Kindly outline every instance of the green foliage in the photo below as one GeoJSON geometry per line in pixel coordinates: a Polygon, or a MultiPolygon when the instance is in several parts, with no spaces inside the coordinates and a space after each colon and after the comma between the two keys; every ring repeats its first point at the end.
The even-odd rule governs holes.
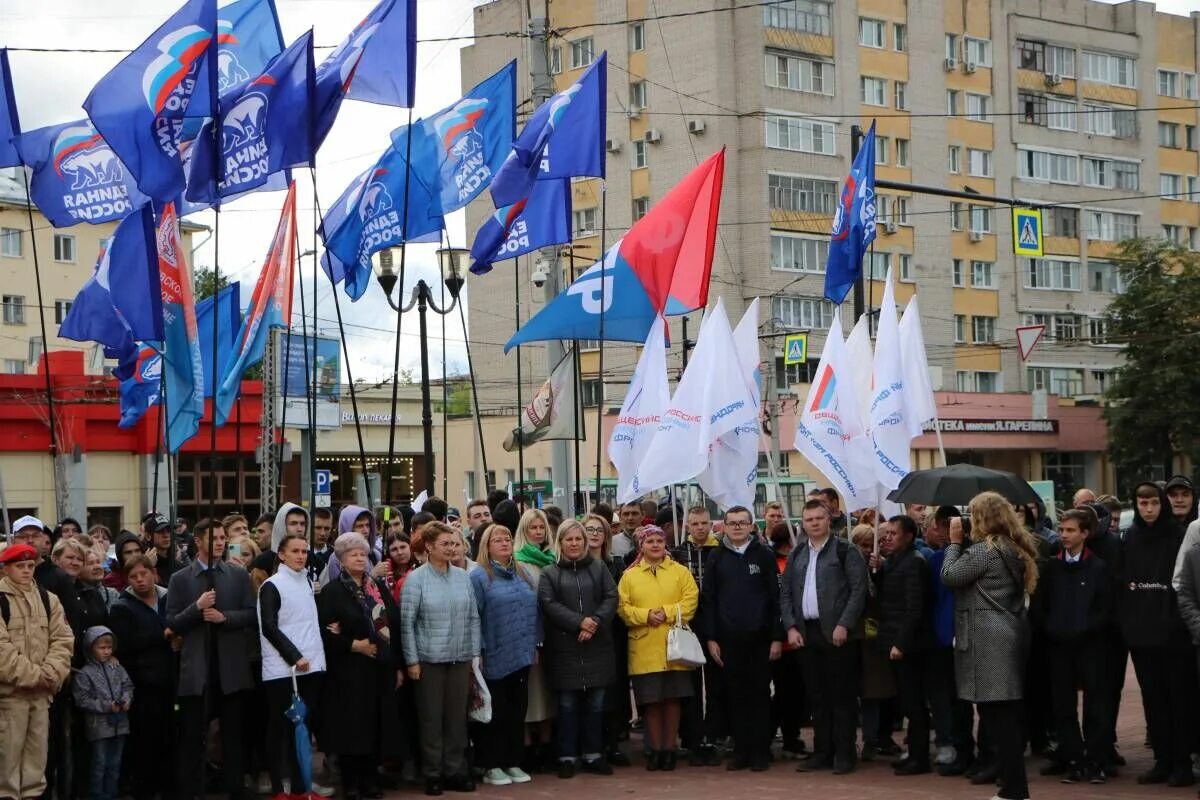
{"type": "MultiPolygon", "coordinates": [[[[214,283],[215,274],[211,267],[201,266],[195,268],[193,273],[194,299],[198,302],[215,294],[214,283]]],[[[219,276],[218,289],[225,289],[229,284],[228,275],[224,272],[219,276]]]]}
{"type": "Polygon", "coordinates": [[[1105,417],[1108,424],[1109,450],[1119,475],[1145,476],[1149,467],[1162,466],[1165,475],[1172,474],[1172,455],[1187,454],[1195,462],[1200,453],[1200,368],[1200,254],[1189,252],[1161,240],[1138,239],[1123,242],[1118,265],[1126,290],[1115,298],[1107,311],[1109,342],[1124,346],[1125,364],[1115,371],[1114,380],[1106,395],[1105,417]]]}
{"type": "MultiPolygon", "coordinates": [[[[446,414],[451,417],[458,416],[467,416],[471,414],[473,406],[469,381],[461,380],[456,381],[450,377],[448,401],[446,405],[446,414]]],[[[442,408],[440,391],[436,391],[438,396],[435,402],[436,411],[441,414],[442,408]]]]}

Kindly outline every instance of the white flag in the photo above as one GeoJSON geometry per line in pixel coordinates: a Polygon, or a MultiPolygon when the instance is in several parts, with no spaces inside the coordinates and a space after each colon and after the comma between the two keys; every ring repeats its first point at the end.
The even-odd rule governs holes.
{"type": "Polygon", "coordinates": [[[906,407],[904,373],[902,361],[899,326],[896,311],[891,268],[888,269],[881,308],[873,364],[873,386],[869,425],[875,453],[875,469],[879,483],[888,489],[895,489],[901,480],[911,469],[909,445],[912,437],[905,416],[906,407]]]}
{"type": "Polygon", "coordinates": [[[723,509],[738,505],[753,507],[761,432],[759,423],[761,402],[758,332],[759,299],[755,298],[747,309],[733,334],[734,341],[741,370],[740,374],[754,405],[753,425],[748,421],[723,434],[715,441],[710,449],[708,466],[697,479],[702,489],[723,509]]]}
{"type": "Polygon", "coordinates": [[[663,321],[660,316],[653,324],[626,393],[622,407],[608,444],[608,455],[618,473],[618,501],[622,503],[636,499],[641,494],[632,489],[637,469],[644,457],[670,399],[669,385],[667,376],[663,321]]]}
{"type": "Polygon", "coordinates": [[[503,443],[504,449],[510,452],[539,441],[554,439],[575,439],[577,426],[575,421],[576,405],[574,361],[574,351],[569,349],[555,366],[549,378],[545,381],[522,411],[518,428],[512,430],[503,443]]]}
{"type": "Polygon", "coordinates": [[[917,297],[914,295],[905,310],[899,325],[902,364],[906,388],[905,395],[906,409],[905,414],[910,436],[915,438],[923,433],[923,424],[937,418],[936,404],[931,383],[919,312],[917,297]]]}
{"type": "Polygon", "coordinates": [[[872,506],[877,498],[875,473],[872,466],[869,441],[858,413],[858,402],[854,392],[852,376],[842,335],[839,310],[835,308],[834,315],[816,373],[798,421],[794,445],[844,498],[846,508],[850,510],[872,506]]]}
{"type": "Polygon", "coordinates": [[[860,423],[865,431],[868,425],[872,391],[873,348],[870,335],[868,315],[860,316],[845,343],[847,362],[853,390],[857,403],[860,423]]]}
{"type": "Polygon", "coordinates": [[[690,481],[707,468],[712,445],[723,435],[739,428],[757,430],[758,412],[755,396],[747,387],[738,352],[722,301],[718,299],[716,306],[706,315],[692,359],[680,380],[670,404],[664,414],[635,477],[632,491],[638,494],[673,484],[690,481]]]}

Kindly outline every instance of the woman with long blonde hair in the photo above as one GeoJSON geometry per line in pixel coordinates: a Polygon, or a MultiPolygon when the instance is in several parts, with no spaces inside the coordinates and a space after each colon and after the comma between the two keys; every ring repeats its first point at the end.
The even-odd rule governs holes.
{"type": "Polygon", "coordinates": [[[950,538],[942,570],[943,584],[955,591],[955,670],[959,698],[977,704],[981,719],[995,741],[999,790],[996,796],[1002,800],[1021,800],[1029,796],[1023,757],[1025,743],[1021,727],[1023,680],[1029,648],[1030,628],[1027,612],[1028,597],[1037,585],[1036,549],[1032,534],[1026,530],[1008,500],[996,492],[983,492],[969,503],[971,544],[964,547],[964,528],[960,518],[950,520],[950,538]]]}
{"type": "MultiPolygon", "coordinates": [[[[557,759],[552,738],[552,720],[555,716],[556,704],[539,658],[530,668],[528,680],[528,704],[526,712],[528,747],[525,760],[526,771],[539,771],[543,768],[557,768],[557,759]]],[[[516,528],[513,545],[515,559],[529,575],[533,586],[537,587],[544,569],[557,562],[556,545],[546,515],[541,509],[531,508],[522,513],[516,528]]]]}

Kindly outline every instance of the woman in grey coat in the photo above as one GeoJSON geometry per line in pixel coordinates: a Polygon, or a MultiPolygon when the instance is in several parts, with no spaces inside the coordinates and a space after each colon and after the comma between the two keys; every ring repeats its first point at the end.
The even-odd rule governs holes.
{"type": "Polygon", "coordinates": [[[617,586],[606,564],[593,558],[589,553],[583,524],[576,520],[568,520],[558,530],[560,556],[558,562],[543,571],[539,581],[538,600],[545,618],[544,635],[545,670],[558,698],[558,747],[561,777],[568,778],[574,776],[577,757],[582,754],[584,771],[611,775],[612,769],[603,756],[603,725],[606,690],[615,679],[614,646],[612,636],[612,622],[617,606],[617,586]]]}
{"type": "Polygon", "coordinates": [[[999,790],[996,796],[1004,800],[1024,800],[1029,794],[1023,759],[1024,741],[1021,726],[1023,684],[1030,634],[1026,600],[1037,584],[1036,547],[1031,534],[1024,529],[1011,504],[998,493],[986,492],[976,496],[969,505],[972,545],[963,548],[964,529],[959,519],[951,519],[950,538],[942,570],[943,584],[955,591],[955,670],[959,698],[978,705],[982,725],[988,726],[996,746],[999,790]]]}

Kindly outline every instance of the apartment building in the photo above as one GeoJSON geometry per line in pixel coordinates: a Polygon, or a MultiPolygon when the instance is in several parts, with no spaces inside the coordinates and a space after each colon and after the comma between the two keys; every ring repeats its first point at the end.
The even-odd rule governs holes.
{"type": "MultiPolygon", "coordinates": [[[[1040,391],[1085,401],[1103,392],[1122,351],[1107,341],[1102,312],[1121,287],[1112,259],[1121,238],[1157,234],[1200,248],[1200,208],[1197,204],[1197,19],[1158,13],[1152,3],[1012,0],[860,0],[856,3],[792,0],[767,6],[678,0],[593,0],[549,4],[552,68],[556,89],[566,88],[601,51],[609,52],[607,180],[574,183],[575,254],[589,264],[601,248],[600,223],[606,212],[609,243],[702,159],[727,144],[727,166],[711,297],[723,295],[732,317],[753,297],[762,297],[763,358],[776,361],[776,390],[785,396],[809,379],[833,311],[822,295],[829,226],[851,155],[851,126],[877,124],[877,178],[1056,205],[1045,213],[1045,256],[1037,260],[1013,256],[1010,208],[880,190],[878,236],[868,262],[868,308],[878,308],[886,268],[894,266],[900,307],[918,292],[935,387],[984,404],[982,394],[1040,391]],[[780,331],[810,329],[810,363],[783,368],[780,331]],[[1047,332],[1026,363],[1018,357],[1015,328],[1044,323],[1047,332]]],[[[471,294],[470,313],[481,390],[493,405],[514,402],[515,357],[499,354],[516,322],[508,261],[471,294]]],[[[527,43],[505,38],[481,38],[462,52],[463,84],[469,86],[517,54],[522,64],[520,96],[528,96],[527,43]]],[[[525,2],[496,0],[475,9],[476,35],[528,30],[525,2]]],[[[605,399],[617,406],[636,355],[636,347],[605,345],[605,399]]],[[[529,282],[534,257],[521,259],[516,278],[522,321],[544,302],[529,282]]],[[[523,351],[523,383],[530,388],[546,374],[540,347],[523,351]]],[[[467,209],[470,236],[492,209],[486,197],[467,209]]],[[[585,360],[591,402],[599,399],[595,359],[585,360]]]]}

